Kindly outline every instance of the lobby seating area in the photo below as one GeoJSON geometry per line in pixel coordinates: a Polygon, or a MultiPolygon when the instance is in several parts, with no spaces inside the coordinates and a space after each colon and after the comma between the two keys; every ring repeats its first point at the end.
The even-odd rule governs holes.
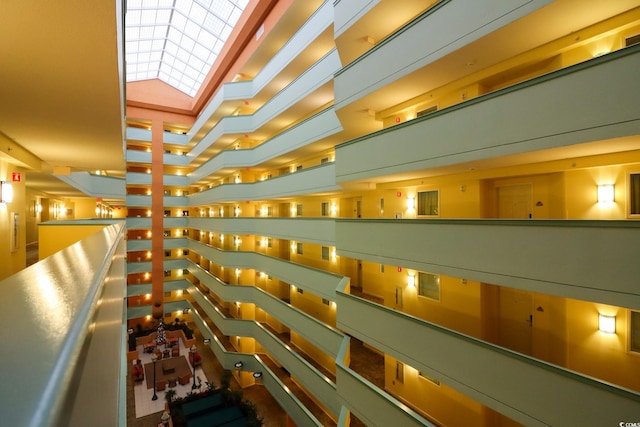
{"type": "MultiPolygon", "coordinates": [[[[156,360],[156,390],[157,400],[151,400],[154,393],[153,386],[153,370],[152,353],[146,352],[146,343],[137,345],[138,360],[140,359],[140,365],[135,361],[132,364],[130,376],[134,379],[135,413],[136,418],[163,411],[165,399],[164,395],[167,390],[174,390],[177,397],[183,397],[193,391],[194,380],[193,375],[194,369],[188,361],[186,355],[191,355],[190,348],[185,347],[182,340],[178,340],[170,350],[169,358],[164,358],[164,348],[160,349],[163,357],[156,360]],[[144,368],[144,373],[142,379],[136,380],[134,372],[141,364],[144,368]],[[172,357],[174,347],[177,351],[178,357],[172,357]]],[[[204,387],[208,380],[200,365],[195,368],[196,377],[195,384],[204,387]]],[[[200,355],[199,350],[196,354],[200,355]]]]}

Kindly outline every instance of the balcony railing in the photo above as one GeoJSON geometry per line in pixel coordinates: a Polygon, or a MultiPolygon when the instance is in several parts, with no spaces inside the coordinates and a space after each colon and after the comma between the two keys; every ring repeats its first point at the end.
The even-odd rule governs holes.
{"type": "Polygon", "coordinates": [[[338,219],[336,223],[336,244],[338,254],[353,258],[398,265],[423,271],[577,299],[610,304],[640,310],[640,290],[637,285],[640,269],[636,255],[640,238],[640,221],[546,220],[452,220],[338,219]]]}
{"type": "MultiPolygon", "coordinates": [[[[441,381],[485,405],[525,425],[538,426],[617,425],[620,421],[636,417],[640,406],[640,394],[614,386],[485,342],[345,293],[338,291],[337,325],[348,334],[375,343],[381,351],[441,381]]],[[[355,407],[364,408],[356,389],[348,388],[347,395],[355,407]]],[[[338,372],[338,392],[342,389],[344,377],[338,372]]]]}
{"type": "Polygon", "coordinates": [[[335,221],[331,218],[309,218],[267,217],[258,218],[254,217],[227,217],[221,218],[189,217],[187,227],[207,232],[242,235],[249,234],[255,236],[267,236],[275,238],[300,241],[331,246],[335,246],[335,221]]]}
{"type": "Polygon", "coordinates": [[[0,310],[4,327],[0,374],[0,396],[2,400],[2,426],[80,426],[95,425],[126,426],[126,383],[122,374],[127,368],[124,358],[124,328],[125,264],[124,221],[111,225],[0,282],[0,310]]]}
{"type": "Polygon", "coordinates": [[[422,175],[424,170],[457,164],[531,152],[639,134],[640,130],[640,91],[635,70],[640,68],[640,45],[636,45],[487,94],[439,111],[341,144],[336,147],[336,182],[364,180],[387,175],[402,174],[422,175]]]}
{"type": "MultiPolygon", "coordinates": [[[[289,347],[256,321],[248,320],[231,319],[226,317],[195,288],[190,288],[189,293],[205,312],[208,317],[213,321],[223,334],[233,336],[246,336],[255,338],[258,343],[282,365],[332,413],[337,417],[340,408],[335,391],[335,384],[297,353],[291,351],[289,347]]],[[[232,365],[227,369],[233,369],[232,365]]]]}

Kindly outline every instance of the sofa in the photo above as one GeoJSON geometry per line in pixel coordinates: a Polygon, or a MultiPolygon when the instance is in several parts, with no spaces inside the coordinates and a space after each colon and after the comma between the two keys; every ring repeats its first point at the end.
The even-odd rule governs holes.
{"type": "Polygon", "coordinates": [[[136,364],[133,365],[132,374],[132,375],[134,382],[139,382],[144,380],[144,368],[142,364],[140,359],[137,359],[136,364]]]}

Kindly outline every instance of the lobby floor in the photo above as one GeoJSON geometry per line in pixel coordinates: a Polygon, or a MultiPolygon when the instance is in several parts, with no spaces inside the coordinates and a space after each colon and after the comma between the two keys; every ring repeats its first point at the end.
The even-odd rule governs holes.
{"type": "MultiPolygon", "coordinates": [[[[163,391],[156,391],[157,400],[152,400],[153,392],[153,388],[148,388],[147,383],[147,377],[144,381],[136,383],[133,387],[135,399],[135,416],[138,418],[158,412],[161,414],[164,409],[165,399],[165,391],[171,389],[168,387],[163,391]]],[[[192,391],[193,379],[186,385],[182,385],[178,384],[172,389],[176,391],[176,397],[183,397],[192,391]]],[[[196,367],[196,381],[200,378],[202,389],[205,389],[208,378],[205,372],[200,367],[196,367]]],[[[139,357],[143,365],[151,364],[151,356],[150,354],[139,351],[139,357]]],[[[180,355],[188,358],[188,349],[186,349],[181,341],[179,341],[180,355]]],[[[157,364],[161,363],[162,361],[157,362],[157,364]]]]}
{"type": "MultiPolygon", "coordinates": [[[[361,342],[352,337],[350,346],[351,354],[351,368],[381,389],[384,389],[384,359],[382,355],[371,350],[361,342]]],[[[254,402],[263,421],[263,427],[286,427],[294,424],[287,424],[287,415],[267,390],[261,384],[242,389],[243,398],[254,402]]],[[[266,356],[262,358],[277,376],[305,406],[313,413],[323,426],[330,427],[336,426],[336,422],[332,419],[312,400],[305,394],[291,378],[287,371],[278,366],[266,356]]],[[[197,329],[190,325],[194,330],[199,352],[202,356],[202,373],[218,387],[224,370],[216,358],[212,350],[203,343],[203,337],[197,329]]],[[[127,376],[127,427],[157,427],[162,414],[162,410],[136,419],[135,401],[131,398],[134,394],[134,385],[130,371],[127,376]]],[[[209,319],[205,318],[207,324],[229,351],[234,351],[226,336],[220,333],[215,326],[209,319]]],[[[352,414],[350,427],[362,427],[366,425],[352,414]]],[[[335,381],[335,377],[319,366],[311,359],[307,360],[335,381]]],[[[288,345],[292,345],[287,334],[277,334],[280,339],[288,345]]],[[[238,383],[232,378],[231,389],[240,390],[238,383]]],[[[165,402],[163,393],[156,402],[160,401],[165,402]]]]}
{"type": "MultiPolygon", "coordinates": [[[[286,427],[286,414],[265,388],[259,385],[246,388],[242,389],[244,399],[250,400],[256,404],[260,415],[264,418],[263,427],[286,427]]],[[[157,427],[164,407],[164,392],[157,393],[159,399],[155,402],[151,401],[152,390],[148,397],[149,403],[158,403],[162,405],[158,411],[141,417],[136,417],[135,395],[134,384],[129,370],[127,377],[127,427],[157,427]]],[[[209,347],[203,344],[203,338],[196,329],[195,334],[197,341],[198,350],[202,356],[202,373],[209,381],[213,381],[218,388],[224,370],[209,347]]],[[[232,379],[231,389],[241,389],[236,381],[232,379]]],[[[196,370],[196,374],[200,374],[201,370],[196,370]]],[[[203,387],[206,380],[202,379],[203,387]]]]}

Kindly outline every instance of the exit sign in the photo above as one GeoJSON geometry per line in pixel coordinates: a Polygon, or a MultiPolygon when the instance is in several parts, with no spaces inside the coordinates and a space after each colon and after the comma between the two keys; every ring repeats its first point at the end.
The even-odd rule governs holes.
{"type": "Polygon", "coordinates": [[[12,172],[12,182],[21,182],[21,173],[19,172],[12,172]]]}

